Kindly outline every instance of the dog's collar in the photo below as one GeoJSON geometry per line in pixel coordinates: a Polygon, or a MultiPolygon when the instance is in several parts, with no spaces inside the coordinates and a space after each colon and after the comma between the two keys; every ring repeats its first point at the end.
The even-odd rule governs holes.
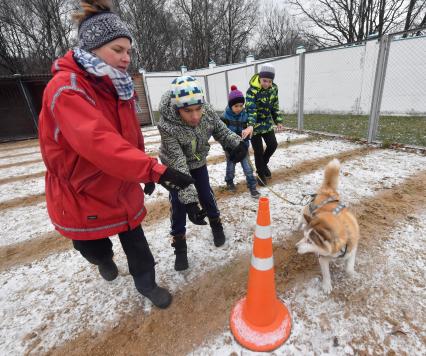
{"type": "Polygon", "coordinates": [[[332,210],[333,215],[338,215],[345,207],[345,205],[338,201],[340,200],[335,197],[331,196],[326,199],[316,206],[313,202],[313,199],[314,201],[316,195],[312,194],[312,200],[309,205],[309,211],[312,217],[314,215],[315,211],[324,206],[327,204],[334,202],[338,202],[338,205],[332,210]]]}
{"type": "Polygon", "coordinates": [[[346,255],[348,246],[346,243],[345,247],[340,250],[340,254],[336,257],[338,258],[342,258],[346,255]]]}

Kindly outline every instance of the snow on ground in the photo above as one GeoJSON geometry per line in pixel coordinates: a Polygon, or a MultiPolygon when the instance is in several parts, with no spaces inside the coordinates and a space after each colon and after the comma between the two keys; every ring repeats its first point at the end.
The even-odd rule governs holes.
{"type": "Polygon", "coordinates": [[[44,193],[44,177],[40,178],[35,178],[27,179],[24,181],[16,181],[8,183],[1,185],[1,190],[0,203],[2,203],[14,199],[22,198],[33,195],[38,195],[44,193]]]}
{"type": "MultiPolygon", "coordinates": [[[[377,285],[386,285],[392,289],[386,294],[376,293],[383,305],[399,305],[405,314],[409,314],[410,324],[393,325],[395,316],[389,315],[389,321],[369,318],[365,315],[365,310],[374,315],[375,311],[366,304],[362,314],[348,306],[320,292],[320,281],[319,277],[291,289],[284,295],[278,296],[287,306],[291,305],[292,329],[290,337],[284,344],[274,351],[274,355],[354,355],[354,348],[348,343],[357,338],[362,339],[373,327],[378,344],[402,351],[407,355],[425,355],[424,331],[420,316],[426,312],[424,282],[426,278],[426,264],[424,259],[414,256],[423,256],[426,248],[426,210],[420,214],[411,218],[412,223],[401,222],[394,231],[382,250],[375,254],[375,267],[372,274],[363,273],[365,278],[358,276],[352,286],[354,290],[352,294],[362,293],[366,290],[377,290],[377,285]],[[420,305],[410,305],[413,292],[419,295],[420,305]],[[403,299],[393,300],[393,288],[403,293],[403,299]],[[413,280],[424,288],[413,287],[413,280]],[[423,329],[420,333],[414,332],[423,329]],[[383,264],[381,258],[385,260],[383,264]]],[[[189,355],[259,355],[240,346],[228,330],[210,342],[193,351],[189,355]]],[[[369,263],[372,257],[361,253],[357,256],[356,270],[369,263]]],[[[371,348],[367,354],[376,354],[371,348]]]]}
{"type": "MultiPolygon", "coordinates": [[[[38,163],[33,163],[26,165],[10,166],[12,167],[4,168],[0,169],[0,179],[4,179],[6,178],[32,174],[43,172],[46,170],[45,166],[43,162],[36,162],[38,163]]],[[[34,158],[37,159],[37,158],[41,159],[40,155],[39,155],[34,158]]],[[[20,184],[22,185],[22,181],[20,184]]]]}
{"type": "MultiPolygon", "coordinates": [[[[33,206],[28,206],[15,209],[0,211],[0,227],[5,226],[0,232],[0,246],[23,241],[35,238],[40,235],[52,230],[50,222],[44,205],[33,206]],[[28,215],[31,214],[31,219],[34,223],[28,224],[28,215]],[[7,222],[10,221],[14,221],[13,225],[7,222]]],[[[34,195],[44,193],[44,177],[31,179],[31,184],[28,184],[29,180],[20,180],[2,185],[2,190],[10,193],[4,195],[0,198],[0,202],[29,195],[34,195]]],[[[45,170],[43,162],[33,165],[13,167],[5,169],[0,169],[0,178],[4,178],[12,176],[16,178],[18,170],[22,175],[41,172],[45,170]],[[8,172],[8,176],[4,171],[8,172]],[[26,173],[25,169],[29,170],[26,173]]],[[[303,139],[309,136],[290,133],[278,135],[277,142],[285,142],[297,139],[303,139]]],[[[211,146],[209,157],[223,157],[223,150],[220,145],[215,144],[211,146]]],[[[153,196],[156,199],[160,197],[166,199],[168,194],[159,184],[153,196]]],[[[237,180],[241,180],[245,179],[241,168],[237,167],[237,180]]],[[[225,165],[223,163],[217,170],[222,171],[224,176],[225,165]]],[[[218,180],[218,186],[222,184],[224,177],[218,180]]],[[[303,160],[303,156],[297,156],[295,159],[303,160]]],[[[279,153],[283,150],[279,148],[279,153]]]]}
{"type": "Polygon", "coordinates": [[[0,211],[0,247],[36,238],[42,234],[46,233],[53,230],[52,225],[49,219],[45,202],[27,206],[18,207],[14,209],[5,209],[0,211]]]}
{"type": "Polygon", "coordinates": [[[28,160],[35,159],[40,155],[40,151],[38,146],[32,146],[28,147],[17,148],[12,150],[2,151],[0,149],[0,165],[20,162],[28,160]]]}
{"type": "MultiPolygon", "coordinates": [[[[30,344],[38,344],[38,351],[47,350],[71,338],[77,333],[84,330],[99,331],[109,322],[116,323],[120,315],[128,313],[135,308],[143,308],[147,314],[151,311],[151,304],[137,294],[127,270],[126,259],[115,238],[115,258],[122,277],[108,284],[97,275],[96,267],[89,265],[75,250],[54,254],[42,260],[9,269],[0,276],[1,293],[0,297],[2,326],[0,330],[0,354],[23,354],[30,344]]],[[[157,262],[157,274],[160,283],[175,291],[212,268],[225,264],[243,251],[250,251],[257,205],[248,194],[239,194],[234,197],[222,200],[220,206],[226,223],[226,212],[242,211],[235,225],[226,227],[228,241],[224,248],[217,249],[212,244],[209,228],[189,225],[188,233],[189,255],[191,268],[183,273],[176,273],[173,269],[174,254],[168,238],[169,228],[168,217],[144,229],[157,262]],[[210,259],[204,259],[207,253],[210,259]]],[[[357,157],[343,164],[343,172],[349,172],[341,177],[341,191],[344,202],[351,203],[372,195],[385,183],[390,187],[425,166],[426,158],[419,155],[380,150],[365,156],[357,157]],[[376,169],[379,161],[381,169],[376,169]]],[[[313,159],[359,147],[355,144],[338,141],[317,141],[307,144],[291,146],[271,158],[270,166],[272,170],[292,166],[307,159],[313,159]]],[[[317,335],[304,324],[298,322],[293,325],[292,336],[283,350],[290,353],[313,354],[318,345],[328,345],[330,335],[317,335]],[[300,339],[306,340],[299,347],[300,339]]],[[[274,190],[296,201],[301,192],[313,192],[321,180],[322,169],[273,186],[274,190]]],[[[273,226],[275,236],[284,236],[293,230],[300,210],[285,204],[265,188],[260,188],[261,192],[270,197],[272,218],[285,211],[288,217],[285,221],[273,226]]],[[[298,310],[307,305],[312,305],[318,296],[319,280],[313,280],[298,290],[291,291],[288,296],[294,305],[293,317],[296,321],[298,310]]],[[[241,352],[226,332],[212,345],[196,350],[195,354],[227,352],[228,348],[241,352]]],[[[34,207],[34,211],[44,211],[32,221],[25,220],[29,228],[42,226],[38,233],[48,230],[48,225],[41,221],[46,217],[44,202],[34,207]]],[[[24,207],[1,213],[3,218],[12,220],[14,226],[21,226],[14,218],[31,214],[31,209],[24,207]]],[[[209,167],[213,185],[221,185],[223,181],[225,162],[209,167]]],[[[342,346],[353,328],[353,321],[339,320],[342,330],[338,336],[342,346]]],[[[324,297],[321,301],[327,309],[339,313],[340,305],[324,297]]],[[[419,218],[423,225],[416,226],[412,235],[424,236],[424,214],[419,218]]],[[[148,201],[161,197],[166,198],[166,193],[160,186],[153,197],[148,197],[148,201]]],[[[237,178],[243,182],[242,169],[237,167],[237,178]]],[[[343,353],[344,349],[330,349],[330,353],[337,351],[343,353]]],[[[2,229],[12,233],[12,229],[2,225],[2,229]]],[[[24,229],[20,233],[29,237],[29,232],[24,229]]],[[[313,314],[314,321],[319,318],[313,314]]]]}
{"type": "Polygon", "coordinates": [[[34,152],[32,151],[28,153],[15,153],[13,154],[9,152],[1,152],[0,150],[0,167],[7,164],[14,164],[32,160],[41,159],[40,151],[33,148],[34,152]]]}

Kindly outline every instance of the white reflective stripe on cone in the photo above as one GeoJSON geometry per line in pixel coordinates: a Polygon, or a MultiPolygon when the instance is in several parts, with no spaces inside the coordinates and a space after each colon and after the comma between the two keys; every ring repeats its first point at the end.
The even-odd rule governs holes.
{"type": "Polygon", "coordinates": [[[266,271],[272,269],[274,264],[273,259],[273,257],[267,258],[258,258],[253,255],[252,254],[251,261],[251,266],[257,270],[262,271],[266,271]]]}
{"type": "Polygon", "coordinates": [[[271,225],[265,226],[256,225],[255,234],[255,236],[259,238],[260,239],[267,239],[272,237],[271,230],[271,225]]]}

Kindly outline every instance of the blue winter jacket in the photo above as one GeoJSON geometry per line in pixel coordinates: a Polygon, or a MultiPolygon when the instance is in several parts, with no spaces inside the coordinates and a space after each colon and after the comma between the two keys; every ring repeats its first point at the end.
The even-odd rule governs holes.
{"type": "Polygon", "coordinates": [[[228,105],[221,117],[222,120],[226,125],[229,129],[240,136],[241,136],[242,132],[247,126],[247,124],[248,116],[244,108],[238,115],[233,112],[231,108],[228,105]]]}

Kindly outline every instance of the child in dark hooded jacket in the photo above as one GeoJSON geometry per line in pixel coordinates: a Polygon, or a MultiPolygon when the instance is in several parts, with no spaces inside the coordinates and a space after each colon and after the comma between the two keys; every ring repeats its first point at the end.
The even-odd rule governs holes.
{"type": "MultiPolygon", "coordinates": [[[[251,126],[247,127],[248,116],[244,108],[245,99],[243,93],[237,89],[235,85],[231,86],[231,91],[228,96],[228,104],[222,116],[222,120],[230,130],[243,138],[248,149],[250,142],[249,140],[253,132],[253,127],[251,126]]],[[[241,162],[242,167],[246,178],[247,186],[249,189],[252,197],[257,198],[261,195],[256,188],[256,179],[254,178],[252,166],[248,152],[247,155],[241,162]]],[[[227,163],[225,180],[229,191],[235,192],[236,188],[234,182],[236,163],[230,160],[229,155],[226,153],[227,163]]]]}
{"type": "Polygon", "coordinates": [[[283,127],[282,125],[283,119],[279,112],[278,91],[278,86],[274,83],[275,73],[275,69],[273,65],[269,64],[263,64],[260,68],[260,72],[252,77],[250,81],[250,86],[246,94],[246,108],[248,115],[248,125],[253,127],[253,136],[251,140],[255,158],[255,164],[257,172],[257,178],[259,185],[263,186],[267,184],[266,179],[271,179],[271,172],[268,166],[269,160],[277,148],[277,141],[275,135],[275,127],[277,132],[282,131],[283,127]],[[266,145],[266,149],[264,149],[262,140],[266,145]]]}

